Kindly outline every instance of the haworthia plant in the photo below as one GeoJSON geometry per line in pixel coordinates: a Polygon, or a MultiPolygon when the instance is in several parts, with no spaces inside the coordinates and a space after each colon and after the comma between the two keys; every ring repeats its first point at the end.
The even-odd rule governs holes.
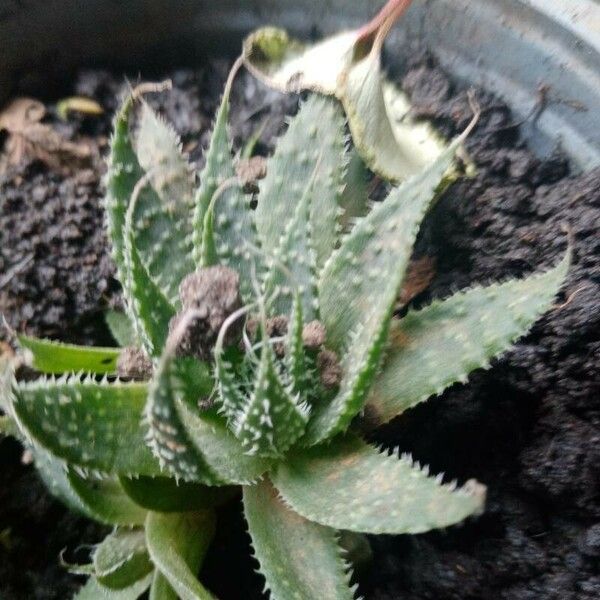
{"type": "MultiPolygon", "coordinates": [[[[107,210],[108,228],[127,305],[127,316],[111,312],[107,320],[122,349],[89,349],[20,337],[21,355],[45,375],[36,381],[17,382],[10,357],[1,359],[0,404],[7,415],[0,420],[1,431],[18,436],[31,450],[44,481],[70,508],[116,528],[93,552],[90,565],[80,568],[91,576],[77,598],[137,598],[149,588],[151,600],[214,598],[197,576],[213,536],[220,505],[240,496],[258,564],[272,598],[277,600],[354,599],[349,558],[344,556],[339,537],[363,533],[408,534],[451,526],[484,510],[485,487],[472,479],[460,486],[431,475],[408,456],[375,448],[359,432],[384,423],[467,376],[507,350],[550,307],[565,278],[570,259],[528,278],[466,290],[398,318],[393,314],[419,228],[449,170],[465,133],[420,168],[406,162],[406,180],[371,210],[366,197],[365,166],[346,138],[343,105],[318,93],[305,100],[266,164],[266,177],[258,183],[257,208],[240,173],[245,165],[231,155],[227,130],[231,77],[225,90],[198,190],[192,194],[190,172],[174,135],[134,90],[117,115],[109,160],[107,210]]],[[[375,46],[402,4],[394,1],[369,30],[339,36],[339,40],[375,46]]],[[[318,55],[295,46],[301,61],[315,62],[318,55]]],[[[310,86],[329,93],[324,79],[310,86]]],[[[367,68],[365,77],[379,77],[367,68]]]]}

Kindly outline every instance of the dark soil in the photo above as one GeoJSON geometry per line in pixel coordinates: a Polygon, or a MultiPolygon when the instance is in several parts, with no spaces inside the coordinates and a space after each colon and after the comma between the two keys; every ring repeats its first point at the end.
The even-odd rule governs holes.
{"type": "MultiPolygon", "coordinates": [[[[402,416],[377,434],[377,440],[412,452],[415,458],[460,481],[474,476],[489,486],[489,501],[485,515],[460,527],[420,536],[373,537],[374,561],[360,577],[361,591],[368,599],[420,599],[584,600],[600,598],[600,322],[600,170],[575,177],[559,150],[547,160],[536,159],[519,138],[519,128],[506,106],[482,92],[477,93],[484,115],[466,146],[479,169],[475,178],[458,182],[449,189],[428,218],[419,239],[417,254],[436,257],[437,274],[429,289],[414,300],[417,305],[477,282],[486,282],[524,274],[555,263],[564,254],[568,228],[573,239],[574,257],[569,279],[555,308],[538,322],[530,334],[489,370],[474,373],[467,385],[459,385],[402,416]]],[[[0,308],[14,327],[36,334],[76,341],[106,342],[108,335],[98,315],[109,305],[120,304],[119,292],[102,227],[100,166],[70,175],[54,174],[35,161],[0,175],[0,273],[13,273],[0,287],[0,308]]],[[[0,441],[0,598],[11,600],[68,598],[77,583],[58,564],[59,549],[100,540],[102,529],[71,515],[47,495],[31,467],[22,465],[19,447],[11,441],[0,441]]],[[[199,163],[227,70],[226,62],[212,62],[206,69],[171,72],[175,90],[154,102],[180,133],[193,161],[199,163]]],[[[223,600],[261,598],[262,581],[255,573],[244,525],[236,503],[227,510],[202,577],[223,600]]],[[[465,91],[454,85],[425,55],[396,74],[412,97],[418,115],[431,117],[448,136],[461,130],[471,116],[465,91]]],[[[235,93],[232,129],[238,146],[265,123],[257,150],[267,152],[287,113],[293,111],[297,101],[268,92],[245,76],[235,93]]],[[[95,71],[79,73],[72,92],[95,97],[111,112],[123,87],[121,75],[95,71]]],[[[75,120],[63,125],[49,117],[71,139],[92,135],[104,152],[111,118],[75,120]]]]}

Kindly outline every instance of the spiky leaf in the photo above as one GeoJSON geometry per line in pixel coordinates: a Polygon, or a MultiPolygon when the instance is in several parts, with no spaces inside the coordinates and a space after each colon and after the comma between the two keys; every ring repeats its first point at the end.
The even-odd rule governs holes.
{"type": "Polygon", "coordinates": [[[363,219],[359,221],[325,266],[318,283],[321,317],[327,330],[328,342],[342,354],[342,366],[344,374],[339,391],[331,403],[317,407],[308,429],[308,442],[314,443],[324,440],[345,429],[364,404],[369,387],[375,374],[386,337],[396,298],[400,289],[420,224],[434,197],[435,191],[452,162],[460,137],[435,163],[394,190],[363,219]]]}
{"type": "Polygon", "coordinates": [[[73,471],[69,471],[66,476],[69,484],[79,500],[85,507],[89,515],[96,520],[109,525],[118,525],[129,526],[143,524],[147,513],[132,501],[125,493],[117,479],[107,477],[97,478],[89,476],[84,478],[73,471]]]}
{"type": "Polygon", "coordinates": [[[102,521],[90,508],[73,488],[69,480],[67,468],[64,463],[39,447],[32,447],[32,451],[35,465],[39,475],[49,491],[62,502],[71,510],[84,515],[89,518],[102,521]]]}
{"type": "MultiPolygon", "coordinates": [[[[134,224],[134,215],[140,199],[139,193],[132,201],[127,210],[124,227],[124,246],[123,253],[127,278],[124,284],[124,292],[126,297],[129,315],[135,326],[137,336],[143,343],[147,352],[151,356],[157,356],[161,351],[167,338],[169,321],[175,315],[175,307],[152,278],[143,262],[138,249],[134,224]]],[[[147,183],[142,189],[149,188],[147,183]]]]}
{"type": "Polygon", "coordinates": [[[190,370],[190,359],[176,360],[167,355],[162,358],[156,371],[149,395],[146,413],[150,426],[150,446],[173,476],[210,485],[224,485],[230,483],[244,483],[252,481],[268,468],[268,463],[255,457],[244,456],[241,446],[218,416],[209,411],[203,412],[193,406],[199,399],[207,397],[212,389],[212,382],[203,366],[195,367],[196,376],[192,376],[190,370]]]}
{"type": "Polygon", "coordinates": [[[310,209],[311,244],[314,249],[318,268],[323,264],[335,245],[337,236],[338,195],[343,182],[344,134],[344,119],[337,105],[333,100],[313,95],[306,100],[284,134],[279,140],[274,155],[268,160],[267,175],[261,183],[256,215],[256,224],[262,246],[268,256],[274,257],[294,215],[296,207],[307,191],[307,182],[312,182],[310,209]]]}
{"type": "Polygon", "coordinates": [[[143,101],[137,130],[136,147],[139,162],[146,175],[150,187],[156,194],[146,192],[137,202],[133,218],[136,246],[143,264],[155,283],[172,303],[177,303],[179,284],[185,275],[193,271],[191,228],[190,218],[193,210],[193,177],[187,161],[181,152],[179,138],[172,129],[143,101]]]}
{"type": "Polygon", "coordinates": [[[150,512],[145,526],[147,547],[153,562],[182,600],[214,600],[213,596],[199,583],[196,576],[215,531],[215,518],[213,512],[204,511],[192,513],[165,514],[150,512]]]}
{"type": "Polygon", "coordinates": [[[394,321],[390,334],[389,347],[383,370],[376,379],[367,406],[367,413],[370,424],[380,425],[434,394],[439,394],[448,386],[458,381],[464,381],[472,370],[489,366],[490,359],[504,352],[533,325],[537,318],[547,310],[565,278],[569,263],[568,255],[554,268],[521,280],[513,280],[484,287],[477,287],[454,295],[445,300],[437,301],[419,311],[410,311],[401,321],[394,321]]]}
{"type": "Polygon", "coordinates": [[[72,464],[106,473],[158,475],[160,471],[159,466],[144,442],[145,430],[141,420],[147,389],[145,385],[132,383],[121,383],[109,384],[88,379],[81,381],[75,377],[70,379],[44,380],[23,384],[15,389],[14,413],[23,434],[56,456],[72,464]]]}
{"type": "Polygon", "coordinates": [[[234,430],[243,447],[250,456],[280,457],[303,433],[308,419],[308,407],[299,403],[298,398],[293,396],[291,390],[284,385],[276,366],[273,351],[269,344],[262,347],[260,363],[256,377],[254,390],[246,405],[236,418],[234,425],[234,430]]]}
{"type": "Polygon", "coordinates": [[[106,183],[107,193],[105,201],[108,234],[111,242],[111,247],[116,266],[119,279],[124,286],[128,279],[124,256],[124,232],[125,216],[130,199],[137,182],[144,176],[143,170],[140,166],[129,135],[129,119],[133,104],[132,96],[127,96],[120,109],[115,116],[108,160],[108,167],[106,183]]]}
{"type": "Polygon", "coordinates": [[[144,532],[142,529],[117,529],[106,537],[95,549],[92,557],[95,576],[100,584],[108,588],[120,590],[131,586],[138,581],[144,578],[154,570],[146,548],[144,532]]]}
{"type": "Polygon", "coordinates": [[[369,533],[414,534],[458,523],[470,515],[481,513],[485,499],[485,487],[472,480],[457,490],[453,485],[442,485],[437,478],[431,477],[407,456],[400,458],[380,452],[354,436],[348,436],[323,447],[312,448],[305,452],[290,455],[287,461],[281,463],[272,474],[273,482],[288,505],[305,518],[334,528],[369,533]]]}
{"type": "Polygon", "coordinates": [[[99,374],[113,374],[116,370],[116,364],[120,351],[114,348],[105,348],[80,346],[44,339],[39,339],[19,334],[18,339],[20,346],[30,351],[33,357],[32,366],[43,373],[54,373],[59,374],[67,372],[75,372],[84,371],[99,374]]]}
{"type": "Polygon", "coordinates": [[[268,480],[264,479],[257,485],[244,488],[244,509],[256,557],[260,564],[260,571],[266,580],[266,585],[273,600],[287,600],[291,598],[299,600],[313,600],[318,597],[330,600],[352,600],[354,595],[349,583],[349,568],[342,558],[335,532],[328,528],[307,520],[289,509],[277,496],[277,492],[268,480]]]}
{"type": "MultiPolygon", "coordinates": [[[[312,244],[312,229],[310,221],[310,213],[311,203],[314,196],[314,182],[312,178],[308,183],[303,196],[295,207],[293,217],[289,222],[284,233],[281,238],[279,246],[273,255],[273,260],[265,282],[265,293],[267,297],[271,296],[274,292],[278,292],[268,308],[273,315],[283,314],[288,315],[291,311],[293,299],[296,295],[300,297],[303,313],[308,321],[316,318],[318,306],[316,296],[315,279],[317,267],[315,254],[312,244]]],[[[333,248],[333,240],[329,250],[333,248]]]]}
{"type": "Polygon", "coordinates": [[[136,582],[131,586],[127,588],[119,590],[113,590],[101,585],[93,576],[88,580],[85,586],[81,588],[73,600],[137,600],[148,588],[152,581],[152,573],[147,576],[136,582]]]}
{"type": "Polygon", "coordinates": [[[216,507],[232,498],[236,492],[236,488],[230,487],[209,487],[198,484],[183,481],[177,482],[173,479],[162,477],[138,477],[134,478],[122,477],[120,483],[127,495],[138,505],[146,509],[158,512],[181,512],[199,510],[216,507]]]}

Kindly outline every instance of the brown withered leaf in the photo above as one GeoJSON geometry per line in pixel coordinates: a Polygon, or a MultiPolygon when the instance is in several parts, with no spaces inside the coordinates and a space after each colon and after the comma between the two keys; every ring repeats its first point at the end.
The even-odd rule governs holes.
{"type": "Polygon", "coordinates": [[[65,139],[50,126],[42,122],[46,112],[44,105],[40,102],[34,99],[23,97],[14,100],[0,112],[0,131],[8,132],[8,137],[0,154],[0,172],[5,170],[8,166],[20,164],[24,161],[37,159],[43,162],[52,169],[62,172],[67,172],[88,165],[92,159],[92,150],[89,145],[82,142],[75,143],[65,139]]]}
{"type": "Polygon", "coordinates": [[[409,264],[404,282],[394,309],[399,310],[405,306],[428,287],[435,276],[436,270],[436,262],[434,258],[427,256],[412,260],[409,264]]]}

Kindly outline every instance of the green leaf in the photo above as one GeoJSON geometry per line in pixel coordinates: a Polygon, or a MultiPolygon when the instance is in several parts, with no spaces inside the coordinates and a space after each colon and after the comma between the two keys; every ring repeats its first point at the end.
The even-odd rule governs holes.
{"type": "Polygon", "coordinates": [[[256,224],[262,247],[270,258],[275,256],[295,214],[297,206],[307,192],[307,182],[311,181],[310,214],[311,244],[315,252],[317,268],[320,268],[335,246],[337,239],[338,196],[343,182],[345,145],[344,120],[338,105],[330,99],[312,95],[302,104],[298,113],[291,121],[286,133],[279,139],[274,155],[268,160],[266,177],[259,184],[260,191],[256,214],[256,224]]]}
{"type": "Polygon", "coordinates": [[[244,194],[243,190],[236,178],[227,181],[224,186],[216,191],[205,215],[203,233],[201,266],[208,266],[222,264],[228,266],[235,270],[240,275],[240,294],[245,301],[250,301],[253,296],[252,271],[263,268],[255,265],[260,262],[260,258],[256,250],[258,242],[252,211],[250,205],[253,196],[244,194]]]}
{"type": "Polygon", "coordinates": [[[249,301],[252,294],[251,273],[252,263],[259,260],[250,245],[257,245],[253,220],[249,205],[250,198],[246,197],[237,180],[234,160],[232,156],[227,127],[230,109],[230,96],[233,80],[240,66],[239,60],[234,65],[227,81],[222,99],[217,113],[209,147],[205,155],[205,165],[200,176],[200,185],[196,193],[193,223],[194,257],[196,264],[206,266],[215,263],[217,259],[223,263],[235,269],[240,275],[240,291],[245,301],[249,301]]]}
{"type": "Polygon", "coordinates": [[[149,513],[146,523],[146,539],[148,550],[153,562],[182,600],[214,600],[213,596],[198,582],[196,575],[214,535],[215,527],[215,517],[211,511],[194,512],[171,514],[149,513]]]}
{"type": "Polygon", "coordinates": [[[236,487],[209,487],[198,484],[183,481],[177,482],[173,479],[162,477],[139,477],[135,478],[121,477],[120,482],[127,495],[137,504],[146,509],[158,512],[181,512],[199,510],[216,507],[231,499],[238,492],[236,487]]]}
{"type": "Polygon", "coordinates": [[[292,391],[284,385],[276,367],[274,354],[270,344],[265,344],[261,351],[261,357],[252,394],[243,410],[238,414],[233,425],[234,431],[247,454],[275,458],[281,456],[304,432],[308,418],[309,407],[300,403],[298,397],[294,397],[292,391]]]}
{"type": "MultiPolygon", "coordinates": [[[[316,295],[315,280],[317,267],[316,262],[316,257],[312,244],[312,230],[310,220],[311,202],[314,196],[315,183],[312,178],[307,184],[304,194],[295,207],[293,217],[288,223],[280,241],[280,245],[273,254],[269,271],[264,284],[265,294],[269,298],[276,290],[278,293],[268,307],[270,314],[275,315],[281,314],[287,315],[291,312],[293,299],[297,294],[300,298],[303,312],[307,320],[311,320],[317,317],[318,305],[316,295]]],[[[334,247],[332,242],[330,250],[334,247]]]]}
{"type": "Polygon", "coordinates": [[[119,590],[113,590],[102,585],[93,577],[88,580],[85,586],[81,588],[73,600],[137,600],[149,587],[152,581],[152,573],[144,578],[138,581],[131,586],[127,588],[119,590]]]}
{"type": "Polygon", "coordinates": [[[145,428],[141,422],[142,413],[148,387],[142,384],[117,382],[113,384],[86,379],[82,381],[75,377],[24,383],[15,389],[14,411],[20,430],[36,444],[69,463],[104,473],[154,475],[160,474],[159,465],[145,444],[145,428]]]}
{"type": "Polygon", "coordinates": [[[383,42],[393,25],[411,2],[404,0],[390,0],[372,21],[359,29],[343,32],[312,45],[306,45],[290,38],[285,31],[271,27],[260,29],[247,38],[244,44],[244,63],[255,76],[270,86],[285,92],[297,92],[308,89],[321,94],[336,96],[343,104],[349,123],[355,146],[370,169],[387,180],[400,181],[416,173],[437,156],[444,146],[439,138],[429,127],[414,122],[407,115],[405,96],[385,80],[381,71],[380,58],[383,42]]]}
{"type": "Polygon", "coordinates": [[[401,321],[394,321],[391,330],[389,348],[382,371],[375,381],[367,405],[367,417],[370,425],[382,424],[458,381],[465,382],[469,373],[475,369],[489,367],[490,359],[507,351],[516,340],[527,332],[540,315],[548,309],[564,281],[570,263],[567,255],[556,267],[521,280],[513,280],[484,287],[478,287],[458,293],[445,300],[437,301],[419,311],[410,311],[401,321]]]}
{"type": "Polygon", "coordinates": [[[118,529],[109,535],[95,548],[92,558],[95,575],[98,581],[102,586],[118,590],[128,588],[138,581],[144,578],[154,570],[146,548],[145,537],[143,529],[118,529]]]}
{"type": "Polygon", "coordinates": [[[134,326],[126,314],[122,312],[114,310],[108,310],[105,314],[105,320],[112,336],[120,347],[137,346],[138,342],[135,334],[135,330],[134,326]]]}
{"type": "Polygon", "coordinates": [[[73,511],[95,520],[103,521],[102,519],[98,519],[96,515],[83,501],[73,488],[69,480],[67,467],[63,462],[41,448],[34,446],[31,449],[38,474],[52,495],[57,498],[73,511]]]}
{"type": "Polygon", "coordinates": [[[15,437],[17,437],[19,433],[18,427],[12,418],[4,415],[0,417],[0,435],[15,437]]]}
{"type": "Polygon", "coordinates": [[[85,507],[87,512],[96,520],[111,525],[119,525],[128,526],[144,524],[146,512],[137,505],[127,496],[119,482],[115,479],[106,477],[99,479],[88,476],[84,478],[72,470],[67,473],[67,478],[72,490],[77,494],[79,500],[85,507]]]}
{"type": "Polygon", "coordinates": [[[200,399],[205,398],[210,394],[213,384],[203,364],[204,375],[200,374],[193,379],[190,375],[190,360],[174,359],[167,354],[161,358],[151,386],[146,413],[150,428],[150,444],[155,454],[174,477],[211,485],[224,485],[232,483],[246,483],[254,480],[268,468],[268,462],[244,455],[240,444],[219,417],[208,411],[200,412],[194,405],[200,399]]]}
{"type": "Polygon", "coordinates": [[[140,196],[137,202],[133,219],[136,246],[144,266],[153,280],[171,303],[177,304],[179,282],[195,268],[192,258],[191,219],[193,207],[193,193],[194,183],[192,171],[181,151],[179,138],[170,126],[157,116],[147,103],[142,102],[136,141],[136,148],[139,162],[154,194],[146,193],[140,196]]]}
{"type": "Polygon", "coordinates": [[[368,213],[369,207],[369,176],[368,171],[360,155],[354,147],[349,152],[349,158],[344,180],[344,189],[340,196],[339,201],[341,212],[339,221],[343,231],[349,231],[354,223],[359,217],[363,217],[368,213]]]}
{"type": "Polygon", "coordinates": [[[138,180],[142,178],[144,173],[138,162],[129,134],[129,120],[134,98],[130,95],[125,98],[120,109],[116,114],[113,125],[113,135],[111,139],[106,184],[107,192],[105,200],[108,234],[119,280],[125,287],[128,278],[124,255],[124,234],[125,216],[130,199],[138,180]]]}
{"type": "MultiPolygon", "coordinates": [[[[200,185],[196,192],[194,204],[193,226],[194,258],[197,265],[201,265],[202,253],[203,235],[205,216],[209,208],[212,198],[218,187],[235,176],[235,168],[230,146],[227,128],[230,106],[229,100],[233,78],[238,69],[234,66],[226,84],[223,96],[217,113],[209,146],[205,154],[205,165],[200,175],[200,185]]],[[[238,193],[233,188],[228,193],[238,193]]]]}
{"type": "Polygon", "coordinates": [[[66,344],[61,342],[35,338],[23,335],[17,335],[20,345],[31,352],[33,356],[32,367],[44,373],[59,373],[84,371],[99,374],[114,374],[116,370],[116,364],[120,351],[113,348],[89,347],[66,344]]]}
{"type": "Polygon", "coordinates": [[[303,342],[303,326],[304,322],[302,304],[299,295],[296,294],[288,328],[286,351],[286,359],[287,367],[292,384],[292,388],[293,392],[300,393],[305,389],[306,385],[309,381],[308,367],[303,342]]]}
{"type": "Polygon", "coordinates": [[[162,575],[160,571],[155,571],[149,595],[149,600],[178,600],[178,596],[169,584],[167,579],[162,575]]]}
{"type": "Polygon", "coordinates": [[[256,557],[260,564],[260,572],[264,575],[272,600],[287,600],[293,598],[299,600],[312,600],[319,598],[330,600],[353,600],[355,591],[349,585],[349,568],[342,558],[335,531],[305,519],[288,508],[277,496],[277,492],[266,478],[256,486],[244,487],[244,509],[256,557]]]}
{"type": "Polygon", "coordinates": [[[362,408],[379,363],[396,299],[402,284],[420,224],[434,197],[435,191],[452,162],[462,135],[442,155],[435,163],[397,188],[393,189],[384,202],[377,205],[366,217],[359,221],[325,265],[318,284],[321,318],[326,328],[329,344],[341,354],[341,364],[344,374],[339,391],[331,403],[317,406],[307,430],[309,443],[318,443],[346,429],[352,419],[362,408]]]}
{"type": "Polygon", "coordinates": [[[426,469],[422,469],[407,456],[398,457],[380,452],[353,435],[327,445],[313,448],[302,454],[293,454],[272,473],[272,479],[287,505],[307,519],[334,528],[367,533],[414,534],[452,525],[482,511],[485,499],[485,487],[472,480],[459,489],[452,484],[441,484],[439,478],[429,477],[426,469]]]}
{"type": "MultiPolygon", "coordinates": [[[[137,331],[137,335],[142,341],[149,356],[156,356],[160,354],[167,338],[169,322],[176,312],[174,307],[151,277],[142,260],[138,251],[133,219],[136,208],[141,197],[139,193],[132,201],[127,210],[124,227],[124,257],[127,275],[127,280],[124,286],[124,290],[130,315],[137,331]]],[[[142,189],[148,188],[147,183],[142,189]]]]}

